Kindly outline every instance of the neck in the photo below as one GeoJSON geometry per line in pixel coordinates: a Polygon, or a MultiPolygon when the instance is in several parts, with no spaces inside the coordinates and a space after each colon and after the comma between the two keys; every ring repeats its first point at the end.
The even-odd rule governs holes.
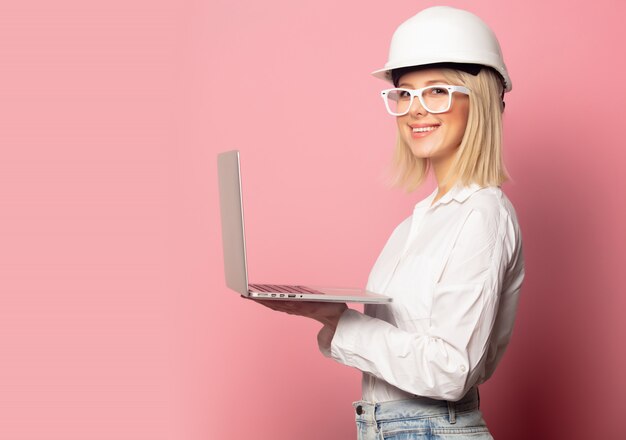
{"type": "Polygon", "coordinates": [[[431,159],[431,165],[433,169],[437,182],[438,187],[438,191],[434,200],[433,199],[433,203],[440,199],[444,195],[453,187],[457,180],[456,176],[448,176],[452,160],[443,160],[437,161],[431,159]]]}

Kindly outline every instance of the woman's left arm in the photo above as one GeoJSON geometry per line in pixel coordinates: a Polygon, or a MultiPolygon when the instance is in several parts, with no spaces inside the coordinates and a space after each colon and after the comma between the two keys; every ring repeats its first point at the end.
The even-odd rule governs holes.
{"type": "Polygon", "coordinates": [[[340,318],[343,313],[347,308],[346,303],[319,302],[297,301],[269,300],[255,300],[256,302],[273,310],[295,315],[307,317],[315,320],[323,324],[327,331],[334,333],[340,318]]]}
{"type": "MultiPolygon", "coordinates": [[[[436,281],[432,295],[431,309],[425,326],[420,324],[421,330],[408,331],[384,321],[349,310],[340,320],[330,347],[331,357],[344,364],[358,368],[412,394],[449,400],[457,400],[476,382],[477,378],[486,376],[484,367],[488,359],[495,365],[509,338],[517,305],[517,300],[523,274],[523,261],[521,255],[521,241],[516,221],[502,205],[485,210],[472,210],[466,217],[449,256],[436,281]]],[[[418,296],[426,292],[414,292],[418,296]]]]}

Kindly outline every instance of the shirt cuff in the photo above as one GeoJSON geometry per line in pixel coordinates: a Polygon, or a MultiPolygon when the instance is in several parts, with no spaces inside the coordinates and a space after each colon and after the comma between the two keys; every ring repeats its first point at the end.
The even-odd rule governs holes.
{"type": "Polygon", "coordinates": [[[332,329],[326,326],[323,326],[317,335],[318,347],[321,353],[326,357],[330,358],[331,356],[330,348],[332,339],[333,339],[334,333],[332,329]]]}
{"type": "Polygon", "coordinates": [[[330,345],[330,357],[343,364],[351,365],[351,353],[355,353],[355,347],[359,337],[359,328],[364,322],[373,319],[357,311],[348,308],[341,316],[330,345]]]}

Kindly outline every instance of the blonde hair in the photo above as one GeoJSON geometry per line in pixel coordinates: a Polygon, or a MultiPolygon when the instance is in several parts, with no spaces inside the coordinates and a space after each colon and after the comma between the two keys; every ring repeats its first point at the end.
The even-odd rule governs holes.
{"type": "MultiPolygon", "coordinates": [[[[502,157],[502,116],[503,108],[502,95],[503,89],[502,80],[496,72],[489,68],[484,68],[475,76],[459,70],[445,68],[441,70],[442,75],[452,84],[465,86],[470,89],[470,103],[467,124],[463,137],[444,183],[454,177],[464,185],[475,183],[481,186],[499,186],[509,178],[502,157]]],[[[430,168],[430,160],[413,156],[410,148],[398,133],[392,165],[392,185],[405,188],[409,192],[418,188],[423,182],[430,168]]]]}

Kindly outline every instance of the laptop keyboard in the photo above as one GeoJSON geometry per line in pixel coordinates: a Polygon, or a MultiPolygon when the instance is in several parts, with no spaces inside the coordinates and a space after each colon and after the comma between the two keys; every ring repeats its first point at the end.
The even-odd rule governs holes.
{"type": "Polygon", "coordinates": [[[321,292],[308,288],[304,286],[286,285],[257,284],[251,284],[248,286],[260,292],[277,293],[293,293],[316,294],[324,294],[321,292]]]}

